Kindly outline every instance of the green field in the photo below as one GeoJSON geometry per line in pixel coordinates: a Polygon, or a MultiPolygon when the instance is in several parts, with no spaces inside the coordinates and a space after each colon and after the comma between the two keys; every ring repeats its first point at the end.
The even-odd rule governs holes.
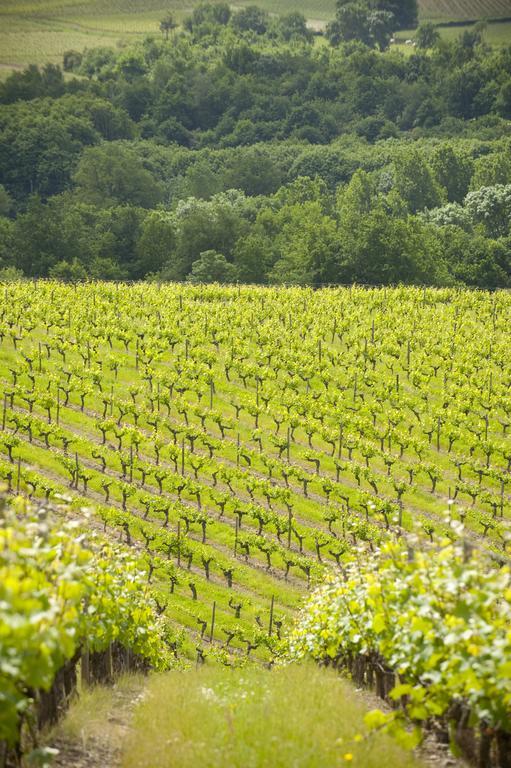
{"type": "Polygon", "coordinates": [[[82,50],[100,46],[114,47],[136,41],[151,33],[159,34],[159,20],[162,14],[161,4],[153,10],[150,4],[140,3],[136,8],[120,10],[112,3],[105,12],[104,3],[100,8],[81,4],[61,6],[48,4],[11,4],[1,3],[0,8],[0,63],[4,68],[19,67],[32,63],[41,64],[47,62],[61,64],[63,51],[70,49],[82,50]]]}
{"type": "Polygon", "coordinates": [[[470,20],[482,18],[493,18],[508,17],[511,13],[510,6],[508,0],[420,0],[420,14],[423,19],[439,20],[462,20],[466,19],[470,20]]]}
{"type": "MultiPolygon", "coordinates": [[[[116,46],[128,44],[148,34],[159,35],[159,21],[169,6],[180,20],[189,12],[191,5],[185,0],[172,0],[170,6],[159,0],[114,0],[86,3],[82,0],[54,1],[49,2],[4,0],[0,4],[0,70],[8,71],[31,63],[38,64],[49,62],[61,64],[64,51],[71,49],[82,50],[99,46],[116,46]]],[[[443,21],[484,18],[498,18],[511,14],[507,0],[472,0],[465,2],[458,0],[421,0],[421,18],[443,21]]],[[[295,10],[301,11],[317,28],[334,16],[335,0],[302,0],[298,3],[287,0],[260,0],[259,5],[272,13],[280,14],[295,10]]],[[[485,35],[487,41],[494,44],[505,44],[511,41],[510,25],[504,24],[490,24],[485,35]]],[[[459,34],[461,28],[442,30],[443,35],[459,34]]],[[[249,4],[242,0],[237,5],[249,4]]]]}
{"type": "MultiPolygon", "coordinates": [[[[500,22],[495,21],[491,22],[487,22],[483,34],[483,40],[489,44],[496,46],[507,46],[511,44],[511,21],[500,22]]],[[[473,24],[460,26],[443,26],[439,27],[441,38],[449,41],[453,41],[465,31],[471,29],[473,24]]],[[[409,53],[416,49],[413,47],[404,43],[408,39],[413,39],[416,30],[402,30],[396,36],[396,41],[393,47],[405,53],[409,53]]],[[[439,24],[443,24],[446,20],[440,18],[436,20],[439,24]]]]}
{"type": "Polygon", "coordinates": [[[511,305],[508,294],[429,289],[329,290],[96,284],[71,286],[50,282],[3,285],[5,299],[1,321],[0,378],[3,407],[0,441],[0,479],[16,490],[39,496],[63,493],[74,501],[73,510],[93,504],[95,526],[137,548],[154,565],[154,583],[171,618],[183,631],[182,653],[190,658],[203,654],[221,659],[233,653],[268,658],[275,639],[288,626],[310,584],[323,578],[325,564],[334,565],[353,546],[373,547],[391,532],[407,532],[434,542],[450,532],[443,519],[450,504],[474,545],[502,555],[507,549],[511,511],[508,467],[511,459],[508,349],[511,305]]]}

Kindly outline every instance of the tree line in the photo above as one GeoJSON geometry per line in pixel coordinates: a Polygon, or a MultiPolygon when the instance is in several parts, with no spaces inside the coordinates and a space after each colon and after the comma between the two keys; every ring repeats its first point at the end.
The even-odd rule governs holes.
{"type": "MultiPolygon", "coordinates": [[[[66,278],[212,280],[314,284],[345,282],[421,282],[495,287],[510,285],[511,146],[508,121],[511,116],[511,48],[492,49],[484,44],[479,27],[448,43],[421,32],[424,42],[407,57],[359,33],[350,39],[330,39],[330,46],[318,46],[300,13],[272,19],[254,5],[233,14],[227,5],[205,3],[197,6],[179,31],[166,19],[161,35],[119,50],[102,48],[65,54],[63,67],[81,77],[64,78],[62,69],[53,65],[13,73],[0,87],[0,269],[17,269],[30,276],[59,276],[66,278]]],[[[373,2],[365,14],[391,14],[393,29],[411,22],[415,4],[373,2]]],[[[335,22],[347,33],[342,14],[364,4],[339,2],[335,22]]]]}

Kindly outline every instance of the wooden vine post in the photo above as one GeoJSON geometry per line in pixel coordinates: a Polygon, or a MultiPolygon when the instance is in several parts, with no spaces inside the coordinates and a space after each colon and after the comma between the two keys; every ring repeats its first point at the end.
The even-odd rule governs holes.
{"type": "Polygon", "coordinates": [[[274,606],[274,601],[275,597],[273,593],[272,595],[270,609],[269,627],[268,632],[268,636],[271,637],[273,628],[274,606]]]}
{"type": "Polygon", "coordinates": [[[90,653],[87,646],[82,650],[81,661],[81,677],[82,687],[89,687],[91,683],[90,668],[90,653]]]}
{"type": "Polygon", "coordinates": [[[210,632],[210,643],[213,643],[214,629],[215,624],[216,606],[216,601],[213,601],[210,632]]]}

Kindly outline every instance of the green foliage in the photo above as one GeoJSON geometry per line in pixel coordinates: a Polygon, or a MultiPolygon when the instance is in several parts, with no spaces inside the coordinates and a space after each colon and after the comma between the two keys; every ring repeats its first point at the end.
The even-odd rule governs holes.
{"type": "Polygon", "coordinates": [[[0,185],[0,217],[7,217],[11,211],[13,207],[13,201],[11,197],[5,189],[3,185],[0,185]]]}
{"type": "Polygon", "coordinates": [[[342,42],[359,41],[370,47],[378,46],[383,51],[388,47],[395,24],[395,16],[387,10],[374,10],[366,3],[358,2],[338,3],[335,20],[329,23],[326,31],[326,35],[330,43],[336,47],[342,42]]]}
{"type": "Polygon", "coordinates": [[[273,242],[274,254],[278,257],[269,275],[271,282],[304,285],[334,281],[337,270],[335,263],[338,259],[339,245],[336,233],[336,223],[333,218],[324,215],[321,204],[317,201],[306,201],[298,203],[284,205],[273,217],[270,213],[264,220],[268,233],[275,232],[276,236],[273,242]]]}
{"type": "Polygon", "coordinates": [[[488,235],[496,237],[509,233],[511,217],[511,184],[507,185],[497,185],[490,187],[483,187],[476,191],[470,192],[467,196],[465,202],[466,207],[474,222],[483,224],[488,235]]]}
{"type": "Polygon", "coordinates": [[[12,746],[17,743],[20,718],[28,714],[33,703],[33,692],[39,689],[48,691],[58,671],[85,643],[90,650],[104,650],[114,639],[146,658],[158,668],[164,668],[169,661],[158,620],[150,601],[148,589],[144,584],[142,567],[138,560],[90,533],[85,538],[77,534],[77,526],[70,523],[57,525],[31,511],[21,498],[11,505],[2,500],[0,528],[0,594],[1,598],[0,673],[0,738],[12,746]]]}
{"type": "Polygon", "coordinates": [[[407,29],[415,26],[417,22],[418,12],[417,0],[337,0],[335,20],[328,24],[326,34],[331,44],[335,46],[342,42],[359,41],[370,47],[378,47],[383,51],[388,47],[394,29],[407,29]]]}
{"type": "Polygon", "coordinates": [[[439,227],[446,226],[444,227],[453,226],[458,227],[468,232],[472,231],[473,220],[468,210],[458,203],[448,203],[447,205],[433,209],[425,213],[425,219],[439,227]]]}
{"type": "Polygon", "coordinates": [[[17,282],[23,280],[24,276],[21,271],[12,266],[0,268],[0,281],[8,283],[9,282],[17,282]]]}
{"type": "Polygon", "coordinates": [[[282,16],[278,20],[278,30],[280,34],[285,41],[296,40],[302,39],[309,42],[312,41],[313,33],[307,28],[307,21],[304,15],[297,11],[295,11],[282,16]]]}
{"type": "Polygon", "coordinates": [[[40,69],[36,65],[31,65],[21,72],[13,72],[6,81],[0,84],[0,99],[2,103],[12,103],[19,99],[28,100],[43,96],[60,97],[65,91],[64,81],[60,68],[53,64],[47,64],[40,69]]]}
{"type": "Polygon", "coordinates": [[[244,153],[243,156],[226,168],[223,177],[223,184],[226,188],[241,189],[248,195],[268,195],[276,192],[282,182],[282,174],[280,169],[268,155],[259,149],[255,148],[244,153]]]}
{"type": "Polygon", "coordinates": [[[466,153],[457,151],[452,145],[445,144],[435,148],[430,159],[430,166],[440,187],[446,190],[448,201],[460,203],[465,197],[469,189],[471,180],[474,173],[474,162],[470,156],[466,153]]]}
{"type": "Polygon", "coordinates": [[[356,228],[344,232],[345,273],[348,280],[355,279],[363,283],[375,284],[410,283],[444,283],[449,281],[444,263],[433,233],[418,220],[411,219],[407,222],[389,215],[383,207],[379,206],[370,213],[360,217],[356,228]]]}
{"type": "Polygon", "coordinates": [[[421,154],[414,149],[411,149],[401,155],[394,169],[394,178],[395,188],[407,205],[410,212],[414,213],[429,208],[436,208],[442,203],[444,194],[441,186],[436,180],[429,164],[421,154]]]}
{"type": "Polygon", "coordinates": [[[91,95],[78,96],[66,95],[57,100],[45,99],[36,105],[20,101],[3,110],[0,121],[0,152],[2,160],[2,178],[7,189],[17,199],[35,193],[45,196],[57,194],[68,186],[76,163],[83,149],[99,142],[101,138],[127,138],[131,136],[131,123],[126,115],[106,101],[91,95]]]}
{"type": "Polygon", "coordinates": [[[419,6],[418,0],[371,0],[371,5],[378,9],[392,13],[394,17],[397,29],[409,29],[415,27],[417,23],[419,6]]]}
{"type": "Polygon", "coordinates": [[[142,224],[141,231],[136,248],[140,275],[161,270],[171,259],[176,246],[176,238],[175,223],[172,216],[166,212],[157,210],[149,213],[142,224]]]}
{"type": "Polygon", "coordinates": [[[480,46],[481,28],[408,57],[395,50],[382,53],[394,28],[415,16],[414,2],[339,2],[338,17],[331,27],[339,47],[311,46],[305,17],[298,12],[270,19],[260,7],[251,6],[233,12],[223,3],[202,3],[173,34],[172,46],[158,34],[116,50],[106,47],[85,50],[80,63],[70,47],[65,65],[81,78],[64,78],[58,67],[32,68],[10,75],[0,87],[0,182],[5,192],[0,199],[0,256],[2,266],[14,265],[30,277],[57,274],[75,261],[82,276],[139,279],[152,275],[171,280],[185,280],[202,253],[213,249],[252,282],[315,284],[356,280],[436,280],[439,285],[459,280],[495,279],[503,287],[508,281],[504,256],[507,231],[502,224],[493,227],[453,209],[443,210],[446,203],[462,204],[469,192],[511,182],[511,164],[506,119],[511,60],[506,52],[480,46]],[[443,227],[452,225],[468,230],[474,225],[485,240],[479,267],[472,269],[460,253],[453,262],[442,257],[443,227]],[[279,192],[301,176],[321,181],[308,206],[318,231],[315,236],[295,211],[280,215],[279,192]],[[372,208],[358,220],[356,204],[350,216],[337,205],[357,168],[367,173],[372,208]],[[425,244],[415,256],[407,251],[419,240],[425,244]],[[233,206],[238,189],[246,198],[233,206]],[[360,231],[361,242],[355,244],[352,231],[360,231]],[[438,211],[430,220],[425,211],[438,211]]]}
{"type": "MultiPolygon", "coordinates": [[[[407,695],[407,715],[417,722],[444,714],[455,700],[468,705],[474,719],[491,727],[508,732],[511,728],[508,703],[511,686],[511,670],[506,660],[510,652],[509,622],[511,615],[511,582],[508,567],[495,571],[484,558],[475,554],[468,561],[462,547],[446,543],[438,550],[411,553],[405,544],[389,543],[372,559],[352,562],[347,566],[344,579],[332,578],[314,594],[290,637],[290,657],[294,659],[310,656],[319,661],[360,656],[382,660],[395,671],[406,684],[396,687],[394,698],[407,695]]],[[[384,716],[376,715],[369,725],[379,727],[385,724],[384,716]]]]}
{"type": "Polygon", "coordinates": [[[50,268],[49,273],[49,277],[67,282],[74,282],[86,279],[87,277],[87,272],[81,263],[75,258],[71,263],[64,261],[59,262],[50,268]]]}
{"type": "MultiPolygon", "coordinates": [[[[8,268],[13,259],[13,255],[12,251],[13,247],[14,231],[14,222],[4,217],[0,217],[0,268],[8,268]]],[[[20,269],[20,274],[23,274],[20,269]]]]}
{"type": "Polygon", "coordinates": [[[501,147],[499,152],[493,152],[476,159],[474,165],[474,173],[471,184],[471,190],[475,191],[483,187],[493,186],[499,184],[507,184],[511,183],[511,153],[508,143],[501,147]]]}
{"type": "Polygon", "coordinates": [[[243,216],[245,205],[245,199],[243,195],[234,191],[230,194],[226,193],[214,196],[210,201],[202,201],[192,198],[179,204],[175,212],[175,225],[178,237],[174,261],[168,264],[165,269],[174,271],[176,277],[184,277],[190,272],[194,261],[205,251],[216,251],[223,254],[229,261],[237,240],[246,228],[243,216]]]}
{"type": "Polygon", "coordinates": [[[434,47],[440,39],[440,35],[438,30],[432,22],[423,22],[418,26],[415,36],[416,44],[419,49],[429,49],[434,47]]]}
{"type": "Polygon", "coordinates": [[[495,102],[498,113],[503,117],[507,119],[511,119],[511,80],[508,80],[502,84],[495,102]]]}
{"type": "Polygon", "coordinates": [[[191,272],[188,277],[188,281],[196,284],[217,282],[222,283],[231,283],[236,281],[237,273],[235,266],[229,263],[223,255],[211,250],[200,253],[199,259],[193,262],[191,272]]]}
{"type": "Polygon", "coordinates": [[[129,264],[135,275],[137,262],[136,245],[140,236],[140,225],[145,212],[131,206],[113,206],[103,210],[62,196],[55,196],[46,207],[36,196],[30,200],[26,212],[18,216],[6,235],[13,238],[11,246],[11,260],[28,275],[48,274],[51,267],[60,261],[70,263],[77,258],[89,275],[121,277],[126,274],[122,267],[129,264]],[[116,274],[112,275],[112,265],[116,274]]]}
{"type": "Polygon", "coordinates": [[[146,170],[131,148],[119,144],[113,144],[108,147],[102,146],[88,148],[83,152],[74,176],[78,197],[88,203],[107,206],[119,203],[128,203],[146,208],[152,208],[162,199],[163,191],[150,172],[146,170]]]}
{"type": "Polygon", "coordinates": [[[268,17],[267,13],[256,5],[249,5],[236,12],[232,17],[231,21],[233,28],[241,32],[245,32],[250,31],[260,35],[264,34],[268,27],[268,17]]]}
{"type": "Polygon", "coordinates": [[[194,34],[194,36],[200,38],[214,33],[218,27],[227,25],[231,17],[231,10],[228,4],[223,2],[217,2],[213,3],[205,2],[201,2],[195,6],[191,14],[185,18],[184,23],[185,28],[194,34]]]}
{"type": "MultiPolygon", "coordinates": [[[[491,288],[499,284],[509,284],[510,269],[509,265],[510,243],[508,238],[497,241],[489,240],[480,234],[471,234],[471,220],[468,232],[456,225],[442,227],[439,232],[441,248],[446,262],[452,265],[452,270],[454,277],[468,285],[491,288]]],[[[463,208],[463,221],[466,221],[466,212],[463,208]]]]}

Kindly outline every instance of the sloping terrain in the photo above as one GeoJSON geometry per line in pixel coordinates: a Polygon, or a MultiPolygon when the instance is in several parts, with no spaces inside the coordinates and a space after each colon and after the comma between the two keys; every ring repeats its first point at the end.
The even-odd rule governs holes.
{"type": "Polygon", "coordinates": [[[507,294],[432,289],[330,290],[95,284],[22,283],[5,285],[1,317],[0,372],[3,394],[0,476],[15,490],[37,496],[67,494],[76,506],[93,505],[95,523],[145,554],[162,607],[183,631],[176,638],[176,653],[195,658],[211,653],[224,661],[251,653],[266,659],[310,584],[321,578],[325,563],[335,565],[349,547],[372,547],[389,533],[402,531],[434,540],[453,533],[442,520],[450,506],[474,545],[505,557],[509,538],[511,448],[508,350],[511,304],[507,294]]]}

